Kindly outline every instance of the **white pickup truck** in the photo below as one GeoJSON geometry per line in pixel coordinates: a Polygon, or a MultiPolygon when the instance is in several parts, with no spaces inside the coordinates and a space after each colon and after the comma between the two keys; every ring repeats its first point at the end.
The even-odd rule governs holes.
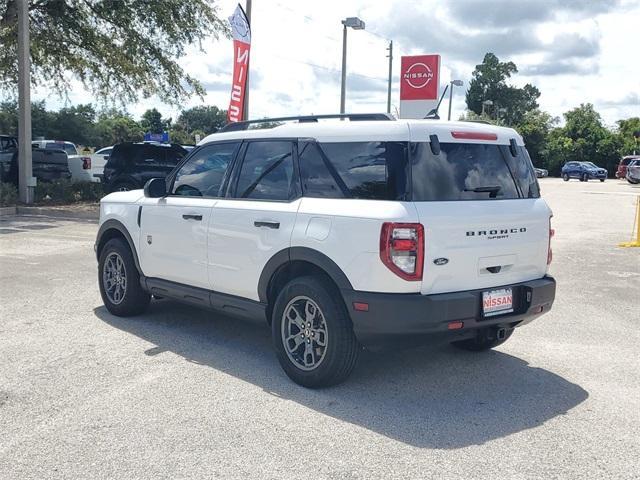
{"type": "Polygon", "coordinates": [[[86,155],[79,155],[76,145],[71,142],[56,140],[34,140],[31,147],[49,150],[62,150],[66,152],[68,157],[68,164],[72,182],[99,182],[99,178],[94,177],[92,167],[92,160],[90,156],[86,155]]]}

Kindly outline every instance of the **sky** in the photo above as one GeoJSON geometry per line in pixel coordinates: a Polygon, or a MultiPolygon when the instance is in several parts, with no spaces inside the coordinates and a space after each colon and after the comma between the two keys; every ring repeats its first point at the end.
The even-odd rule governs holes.
{"type": "MultiPolygon", "coordinates": [[[[608,125],[613,126],[616,120],[640,115],[640,0],[274,0],[253,0],[249,117],[256,118],[303,114],[335,113],[339,111],[342,43],[342,19],[356,15],[367,23],[365,30],[348,30],[346,111],[351,112],[382,112],[386,110],[388,65],[387,48],[390,39],[394,43],[392,111],[399,109],[399,70],[401,55],[441,54],[441,88],[452,79],[461,79],[465,86],[455,88],[451,119],[457,119],[465,110],[464,94],[474,69],[486,52],[493,52],[503,61],[514,61],[520,71],[508,81],[518,87],[530,82],[541,90],[540,108],[556,116],[587,102],[593,103],[608,125]]],[[[205,99],[193,98],[178,106],[171,106],[154,97],[124,107],[137,119],[146,109],[156,107],[166,117],[177,117],[181,109],[204,104],[228,108],[232,70],[232,40],[206,40],[200,47],[192,47],[179,62],[187,72],[199,79],[207,91],[205,99]]],[[[68,98],[60,98],[43,87],[32,93],[35,100],[45,99],[48,108],[56,109],[66,105],[95,102],[94,97],[75,81],[68,98]]],[[[226,18],[233,13],[237,0],[217,1],[220,16],[226,18]]],[[[441,115],[448,107],[448,94],[441,107],[441,115]]]]}

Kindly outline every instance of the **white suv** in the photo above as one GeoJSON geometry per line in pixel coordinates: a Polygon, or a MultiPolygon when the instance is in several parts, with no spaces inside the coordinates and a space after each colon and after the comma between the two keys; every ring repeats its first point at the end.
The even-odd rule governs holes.
{"type": "Polygon", "coordinates": [[[477,123],[424,120],[394,120],[383,115],[347,115],[340,120],[318,122],[318,117],[299,117],[297,122],[272,122],[267,129],[248,129],[250,122],[234,124],[206,138],[164,179],[151,179],[142,190],[112,193],[102,200],[96,248],[101,296],[110,313],[125,316],[143,313],[152,297],[170,298],[231,315],[264,319],[271,325],[275,350],[284,371],[296,382],[310,388],[342,382],[354,368],[361,346],[442,339],[467,350],[485,350],[503,343],[515,329],[551,309],[555,294],[555,280],[547,274],[551,256],[551,211],[540,195],[533,167],[521,137],[514,130],[477,123]]]}

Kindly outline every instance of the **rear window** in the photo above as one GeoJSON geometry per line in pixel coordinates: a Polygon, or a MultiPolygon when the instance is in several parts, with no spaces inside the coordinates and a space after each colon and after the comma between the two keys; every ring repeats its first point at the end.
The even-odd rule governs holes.
{"type": "Polygon", "coordinates": [[[509,147],[492,144],[440,143],[440,152],[437,156],[432,152],[430,143],[411,143],[412,179],[412,197],[414,201],[496,200],[540,197],[538,186],[530,159],[524,148],[519,148],[516,157],[511,156],[509,147]]]}
{"type": "Polygon", "coordinates": [[[406,143],[396,142],[341,142],[316,144],[312,143],[300,144],[300,168],[305,196],[331,198],[349,198],[383,200],[404,200],[406,191],[406,143]]]}
{"type": "Polygon", "coordinates": [[[60,142],[51,142],[45,144],[45,149],[56,150],[61,150],[65,151],[69,155],[78,155],[76,148],[73,144],[60,142]]]}

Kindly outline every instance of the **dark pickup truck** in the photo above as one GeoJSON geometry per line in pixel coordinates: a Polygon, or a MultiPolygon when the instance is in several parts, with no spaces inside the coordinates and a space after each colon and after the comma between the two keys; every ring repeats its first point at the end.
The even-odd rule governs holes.
{"type": "MultiPolygon", "coordinates": [[[[61,179],[71,179],[71,174],[68,167],[68,158],[66,152],[62,150],[54,150],[48,149],[32,148],[32,175],[39,181],[51,181],[61,179]]],[[[9,183],[18,184],[18,143],[16,137],[5,135],[0,135],[0,181],[9,183]]]]}

